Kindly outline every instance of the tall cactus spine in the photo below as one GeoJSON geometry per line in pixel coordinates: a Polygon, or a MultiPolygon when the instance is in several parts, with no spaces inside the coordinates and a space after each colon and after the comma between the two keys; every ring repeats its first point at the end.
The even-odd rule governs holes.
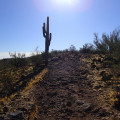
{"type": "Polygon", "coordinates": [[[47,27],[44,22],[43,24],[43,35],[45,39],[45,63],[47,66],[48,62],[48,56],[50,43],[52,38],[52,34],[50,33],[49,32],[49,17],[47,17],[47,27]]]}

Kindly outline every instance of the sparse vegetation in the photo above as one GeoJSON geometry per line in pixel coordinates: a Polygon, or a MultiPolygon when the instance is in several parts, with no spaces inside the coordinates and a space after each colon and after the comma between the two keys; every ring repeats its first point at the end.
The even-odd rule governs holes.
{"type": "Polygon", "coordinates": [[[118,89],[120,85],[119,80],[119,78],[117,74],[120,74],[119,72],[120,68],[120,53],[119,55],[120,47],[120,30],[114,30],[110,35],[103,33],[102,35],[102,39],[99,39],[97,34],[93,34],[95,35],[94,45],[95,43],[96,51],[99,53],[101,53],[105,55],[105,57],[103,65],[104,68],[108,68],[111,69],[112,76],[111,74],[109,75],[105,75],[107,74],[102,75],[102,80],[106,82],[107,85],[112,85],[113,87],[114,92],[115,94],[115,98],[114,105],[113,105],[116,109],[120,110],[120,106],[119,108],[120,102],[120,89],[118,89]],[[111,79],[112,78],[114,79],[111,79]]]}
{"type": "Polygon", "coordinates": [[[108,88],[111,86],[113,91],[114,91],[114,97],[113,95],[112,99],[114,98],[113,106],[117,109],[120,110],[120,88],[119,90],[120,86],[119,78],[120,72],[120,53],[119,55],[120,47],[120,30],[114,30],[114,31],[109,34],[109,35],[104,33],[102,34],[102,38],[100,39],[96,33],[94,34],[95,38],[94,40],[94,44],[86,44],[82,46],[84,47],[80,49],[81,54],[82,53],[94,54],[101,56],[101,55],[105,57],[100,57],[104,60],[100,61],[97,59],[96,58],[92,60],[91,67],[93,69],[95,69],[99,71],[100,68],[99,63],[101,64],[101,68],[105,70],[100,73],[101,79],[102,82],[103,80],[108,88]]]}
{"type": "Polygon", "coordinates": [[[25,86],[25,84],[29,81],[25,81],[29,78],[28,77],[33,75],[35,73],[33,72],[38,72],[33,70],[35,69],[37,70],[41,69],[40,66],[42,63],[43,65],[44,53],[40,54],[38,54],[38,50],[33,56],[27,58],[26,59],[25,54],[22,54],[18,53],[18,55],[15,51],[15,53],[9,53],[11,57],[10,59],[4,59],[0,61],[0,98],[5,97],[6,95],[6,97],[17,91],[21,88],[23,87],[21,86],[25,86]]]}
{"type": "Polygon", "coordinates": [[[101,54],[105,55],[106,58],[104,59],[108,62],[106,62],[107,66],[108,64],[112,66],[115,69],[120,69],[120,53],[119,55],[120,47],[120,30],[115,30],[111,33],[110,34],[110,35],[103,33],[102,36],[101,40],[100,38],[99,38],[97,33],[94,34],[95,38],[94,39],[94,44],[86,43],[87,44],[83,45],[83,48],[80,48],[80,52],[82,53],[97,54],[101,54]]]}
{"type": "Polygon", "coordinates": [[[95,35],[94,45],[95,43],[96,51],[98,51],[100,53],[105,54],[109,62],[111,62],[111,63],[114,67],[117,63],[117,65],[120,64],[120,53],[119,55],[120,47],[120,30],[115,30],[109,35],[104,33],[103,35],[102,33],[102,39],[99,39],[97,34],[93,34],[95,35]]]}
{"type": "Polygon", "coordinates": [[[15,51],[15,53],[11,53],[9,52],[10,57],[12,58],[11,61],[11,65],[12,65],[17,68],[19,67],[23,67],[27,65],[28,63],[27,59],[25,58],[25,54],[18,53],[18,55],[15,51]]]}

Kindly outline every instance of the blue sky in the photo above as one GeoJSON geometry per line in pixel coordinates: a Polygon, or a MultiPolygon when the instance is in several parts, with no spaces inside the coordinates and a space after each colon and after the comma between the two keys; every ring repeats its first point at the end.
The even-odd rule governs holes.
{"type": "Polygon", "coordinates": [[[94,37],[93,33],[98,33],[100,37],[102,33],[110,33],[116,28],[120,26],[120,12],[119,14],[120,8],[120,0],[83,0],[69,0],[17,0],[0,0],[0,54],[4,52],[33,52],[38,45],[40,51],[44,51],[45,41],[44,36],[43,38],[42,30],[43,22],[46,22],[48,15],[50,18],[50,31],[52,34],[52,39],[50,49],[58,50],[62,50],[70,47],[71,44],[75,46],[78,49],[84,45],[86,43],[93,43],[94,37]]]}

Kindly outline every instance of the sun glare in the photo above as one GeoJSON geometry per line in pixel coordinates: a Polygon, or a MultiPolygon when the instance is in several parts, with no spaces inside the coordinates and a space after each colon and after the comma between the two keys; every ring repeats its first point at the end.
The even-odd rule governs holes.
{"type": "Polygon", "coordinates": [[[80,0],[53,0],[51,1],[55,4],[62,5],[72,5],[78,2],[80,0]]]}
{"type": "Polygon", "coordinates": [[[54,5],[59,6],[71,7],[77,5],[75,4],[79,3],[79,0],[51,0],[54,5]]]}
{"type": "Polygon", "coordinates": [[[38,10],[43,11],[84,11],[88,9],[91,5],[93,1],[94,0],[33,0],[35,5],[38,10]]]}

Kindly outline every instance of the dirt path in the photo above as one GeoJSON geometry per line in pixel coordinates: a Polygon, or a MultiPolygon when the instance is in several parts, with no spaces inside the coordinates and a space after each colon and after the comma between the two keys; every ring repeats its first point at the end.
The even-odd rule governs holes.
{"type": "Polygon", "coordinates": [[[56,60],[51,60],[49,67],[49,72],[45,78],[43,78],[45,79],[36,85],[37,92],[36,90],[35,94],[36,102],[38,107],[38,111],[37,116],[38,120],[113,120],[117,119],[115,113],[107,102],[101,97],[99,96],[104,96],[105,92],[105,91],[94,89],[93,88],[95,82],[94,78],[99,75],[97,75],[93,72],[90,66],[90,61],[89,56],[86,56],[86,59],[84,55],[76,56],[75,54],[71,55],[70,54],[66,55],[62,55],[62,57],[59,56],[56,60]]]}
{"type": "Polygon", "coordinates": [[[120,120],[120,118],[118,112],[111,107],[104,98],[103,96],[105,95],[107,91],[106,91],[95,89],[94,85],[96,81],[98,75],[97,71],[96,74],[91,67],[90,55],[84,55],[66,54],[68,53],[57,56],[56,58],[51,59],[48,67],[49,71],[46,75],[43,80],[34,85],[29,91],[22,96],[23,99],[19,98],[17,102],[16,99],[13,103],[19,104],[16,108],[28,108],[28,106],[33,105],[33,106],[30,112],[29,111],[29,116],[31,115],[31,118],[26,117],[26,119],[35,120],[88,120],[120,120]]]}

